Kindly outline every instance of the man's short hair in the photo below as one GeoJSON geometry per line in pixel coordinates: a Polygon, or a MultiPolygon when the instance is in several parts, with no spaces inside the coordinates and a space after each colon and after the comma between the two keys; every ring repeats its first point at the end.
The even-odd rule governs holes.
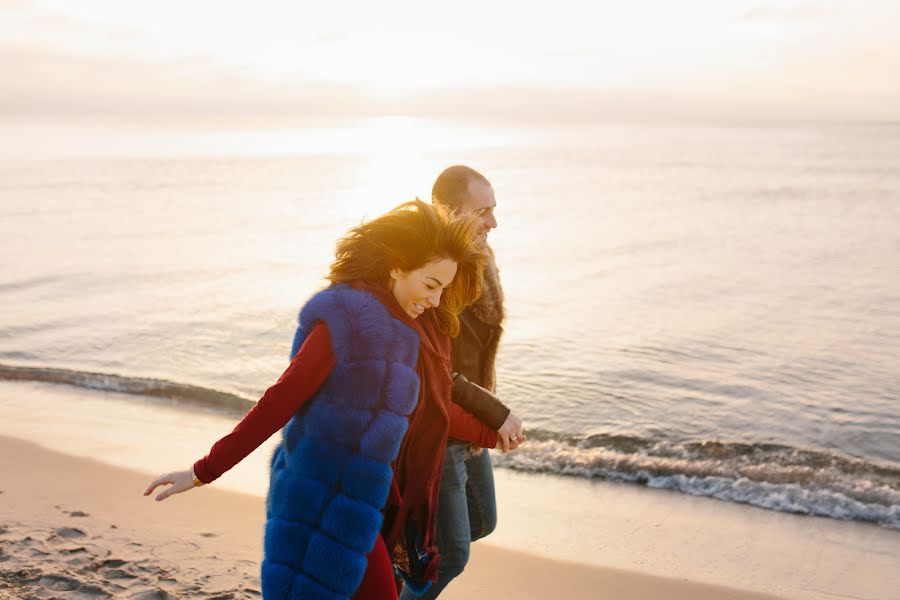
{"type": "Polygon", "coordinates": [[[444,170],[437,178],[432,189],[432,202],[443,205],[454,211],[459,211],[469,194],[470,182],[475,181],[490,186],[490,182],[480,173],[474,169],[463,165],[454,165],[444,170]]]}

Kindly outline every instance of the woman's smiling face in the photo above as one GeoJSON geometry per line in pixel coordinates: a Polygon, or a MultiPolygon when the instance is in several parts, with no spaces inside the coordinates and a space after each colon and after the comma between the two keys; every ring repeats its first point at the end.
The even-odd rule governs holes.
{"type": "Polygon", "coordinates": [[[438,306],[444,289],[449,286],[456,274],[457,264],[454,260],[443,258],[425,264],[418,269],[407,271],[397,268],[390,270],[390,286],[392,294],[406,313],[414,319],[421,315],[426,309],[438,306]]]}

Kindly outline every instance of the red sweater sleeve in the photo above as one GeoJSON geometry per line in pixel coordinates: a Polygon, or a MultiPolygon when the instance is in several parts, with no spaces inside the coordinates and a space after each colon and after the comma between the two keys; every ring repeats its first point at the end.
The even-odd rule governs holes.
{"type": "Polygon", "coordinates": [[[208,454],[194,464],[194,472],[201,482],[210,483],[237,464],[287,423],[290,419],[318,390],[327,378],[334,366],[335,360],[327,327],[323,321],[315,325],[286,370],[275,384],[271,386],[257,403],[244,417],[232,432],[215,443],[208,454]]]}
{"type": "Polygon", "coordinates": [[[497,444],[497,432],[491,429],[483,423],[476,417],[455,403],[450,403],[450,408],[449,419],[450,425],[449,436],[453,438],[470,442],[482,448],[495,448],[497,444]]]}

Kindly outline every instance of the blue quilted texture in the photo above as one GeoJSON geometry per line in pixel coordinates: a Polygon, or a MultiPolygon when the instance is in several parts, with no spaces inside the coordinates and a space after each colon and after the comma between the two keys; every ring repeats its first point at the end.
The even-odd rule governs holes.
{"type": "MultiPolygon", "coordinates": [[[[418,345],[412,346],[405,343],[393,343],[393,341],[384,345],[380,350],[379,356],[383,356],[388,361],[393,364],[415,365],[418,354],[418,345]]],[[[401,340],[406,337],[411,330],[405,324],[398,320],[394,320],[390,325],[392,340],[401,340]]]]}
{"type": "Polygon", "coordinates": [[[269,560],[292,569],[302,569],[303,560],[307,551],[312,531],[311,527],[306,524],[275,518],[267,520],[264,552],[269,560]]]}
{"type": "Polygon", "coordinates": [[[399,363],[395,363],[390,366],[385,384],[384,395],[384,400],[389,411],[402,415],[407,415],[411,414],[416,405],[419,389],[419,381],[414,372],[410,374],[407,366],[399,363]]]}
{"type": "Polygon", "coordinates": [[[386,364],[384,360],[374,360],[368,359],[350,364],[336,364],[331,374],[332,392],[335,396],[334,405],[341,408],[347,407],[358,408],[376,408],[381,400],[380,393],[373,394],[373,390],[380,390],[385,377],[386,364]]]}
{"type": "Polygon", "coordinates": [[[393,474],[391,467],[408,427],[408,419],[418,400],[419,382],[415,369],[419,346],[418,334],[390,314],[373,295],[337,284],[313,296],[301,310],[291,355],[295,354],[318,321],[327,323],[336,364],[323,386],[285,426],[282,443],[272,457],[262,573],[264,599],[348,600],[359,586],[382,523],[382,510],[389,492],[393,474]]]}
{"type": "Polygon", "coordinates": [[[362,437],[360,448],[361,453],[366,457],[390,464],[397,455],[404,435],[408,427],[408,417],[391,413],[385,411],[378,414],[362,437]]]}
{"type": "Polygon", "coordinates": [[[286,565],[280,564],[264,557],[261,567],[261,589],[264,600],[280,600],[288,598],[296,576],[296,570],[286,565]]]}
{"type": "Polygon", "coordinates": [[[284,464],[284,457],[281,446],[278,446],[273,453],[272,457],[270,460],[270,468],[279,469],[283,468],[284,464]]]}
{"type": "Polygon", "coordinates": [[[352,450],[336,444],[323,437],[322,438],[318,431],[314,434],[309,434],[298,441],[292,451],[288,453],[286,461],[292,473],[304,478],[313,479],[322,483],[331,488],[335,488],[345,464],[349,461],[353,454],[352,450]]]}
{"type": "Polygon", "coordinates": [[[368,459],[362,456],[354,456],[346,466],[341,483],[342,491],[346,494],[374,506],[383,506],[387,499],[389,493],[392,474],[390,466],[378,461],[368,459]]]}
{"type": "Polygon", "coordinates": [[[279,517],[286,520],[311,524],[315,524],[334,492],[332,488],[320,482],[294,475],[288,471],[284,471],[278,474],[277,480],[270,478],[270,493],[267,507],[268,515],[279,517]]]}
{"type": "Polygon", "coordinates": [[[303,575],[298,575],[294,581],[294,586],[291,591],[290,600],[340,600],[345,597],[332,591],[313,580],[303,575]]]}
{"type": "Polygon", "coordinates": [[[379,510],[368,504],[342,494],[338,494],[331,501],[324,511],[320,522],[321,530],[333,539],[338,540],[361,554],[367,554],[372,550],[374,542],[367,533],[371,523],[377,523],[380,531],[383,516],[379,510]]]}
{"type": "Polygon", "coordinates": [[[349,597],[356,591],[362,580],[367,564],[366,554],[355,551],[325,535],[316,533],[311,538],[303,565],[304,570],[327,588],[339,594],[343,594],[349,597]]]}
{"type": "MultiPolygon", "coordinates": [[[[363,408],[337,407],[329,402],[315,403],[309,407],[306,423],[315,423],[315,430],[308,430],[309,433],[333,442],[342,447],[350,449],[354,448],[359,444],[359,440],[368,427],[376,412],[375,408],[363,408]]],[[[301,432],[299,426],[291,430],[298,430],[298,438],[301,432]]]]}

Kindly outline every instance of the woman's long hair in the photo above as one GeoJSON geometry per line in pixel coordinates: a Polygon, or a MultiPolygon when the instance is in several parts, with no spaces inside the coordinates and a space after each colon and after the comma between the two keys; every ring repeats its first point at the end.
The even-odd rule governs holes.
{"type": "Polygon", "coordinates": [[[398,206],[385,214],[352,229],[337,242],[336,256],[327,279],[334,283],[348,283],[355,280],[375,281],[387,286],[392,268],[398,268],[407,272],[418,269],[430,262],[446,258],[457,262],[457,272],[452,282],[443,292],[439,306],[434,309],[436,322],[440,330],[447,335],[456,336],[459,331],[458,314],[480,296],[483,270],[486,257],[475,243],[477,228],[475,217],[457,215],[442,207],[425,203],[417,198],[398,206]]]}

